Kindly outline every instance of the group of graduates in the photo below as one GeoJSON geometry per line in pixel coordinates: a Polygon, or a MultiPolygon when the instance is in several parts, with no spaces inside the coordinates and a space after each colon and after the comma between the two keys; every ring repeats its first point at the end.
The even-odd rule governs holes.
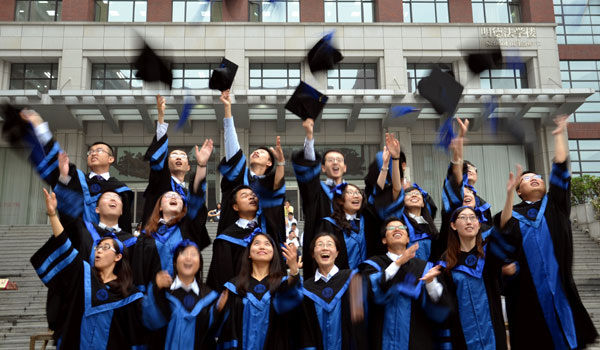
{"type": "Polygon", "coordinates": [[[313,118],[302,120],[306,136],[303,149],[293,153],[291,160],[301,194],[304,214],[303,261],[299,262],[296,244],[286,245],[284,159],[278,136],[275,147],[259,147],[246,157],[239,144],[231,111],[231,100],[228,89],[220,95],[224,108],[224,157],[220,163],[222,204],[211,262],[203,262],[201,252],[211,244],[206,228],[206,165],[214,147],[211,139],[195,147],[195,174],[186,150],[171,150],[164,121],[165,99],[157,95],[158,121],[156,134],[144,157],[150,165],[140,236],[130,234],[132,190],[108,173],[116,155],[108,143],[96,142],[87,151],[88,174],[72,165],[40,115],[32,110],[20,110],[21,133],[13,133],[11,142],[29,145],[33,166],[52,190],[44,190],[53,235],[31,258],[31,263],[48,290],[47,319],[60,349],[124,349],[129,348],[215,349],[507,349],[507,322],[511,349],[580,349],[593,342],[598,334],[580,299],[572,275],[573,250],[570,220],[570,180],[565,133],[567,117],[556,118],[554,165],[546,182],[540,174],[518,168],[516,174],[510,173],[506,189],[506,203],[502,211],[493,217],[489,206],[476,190],[478,169],[463,158],[463,145],[469,122],[455,118],[459,133],[450,146],[452,157],[443,186],[440,230],[433,224],[439,209],[425,190],[405,178],[406,159],[394,134],[385,134],[385,148],[378,153],[365,178],[365,190],[343,180],[346,168],[343,152],[333,149],[320,154],[314,150],[313,118]],[[205,283],[201,273],[203,263],[211,264],[205,283]],[[503,317],[501,295],[506,297],[507,320],[503,317]],[[513,206],[514,192],[523,200],[513,206]]]}

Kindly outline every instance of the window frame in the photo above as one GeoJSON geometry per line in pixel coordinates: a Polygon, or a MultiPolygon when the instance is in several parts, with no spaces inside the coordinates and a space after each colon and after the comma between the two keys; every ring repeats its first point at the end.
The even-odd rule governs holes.
{"type": "Polygon", "coordinates": [[[449,0],[405,0],[402,2],[403,8],[403,19],[404,23],[450,23],[449,6],[449,0]],[[420,4],[432,4],[434,11],[434,22],[417,22],[413,21],[414,15],[413,6],[415,3],[420,4]],[[445,4],[446,6],[446,17],[447,21],[439,21],[438,10],[438,5],[445,4]],[[409,21],[405,20],[408,12],[409,21]],[[410,10],[407,12],[407,8],[410,10]]]}
{"type": "Polygon", "coordinates": [[[217,23],[223,21],[223,6],[224,4],[222,0],[212,0],[208,2],[205,0],[172,0],[171,22],[176,23],[217,23]],[[210,3],[210,17],[209,21],[188,21],[187,17],[188,7],[188,3],[210,3]],[[184,3],[183,21],[175,21],[175,3],[184,3]]]}
{"type": "Polygon", "coordinates": [[[249,82],[249,89],[255,90],[266,89],[294,89],[299,83],[302,78],[302,71],[300,63],[250,63],[248,72],[249,82]],[[286,69],[286,77],[265,77],[264,71],[269,69],[265,69],[265,65],[282,65],[286,67],[281,69],[286,69]],[[264,80],[274,80],[276,79],[285,79],[287,82],[287,87],[275,88],[265,87],[264,80]],[[291,66],[296,66],[298,71],[298,77],[290,77],[290,71],[296,68],[291,66]],[[252,87],[252,80],[256,79],[260,79],[260,87],[252,87]],[[260,69],[260,77],[252,76],[252,72],[260,69]],[[258,65],[261,68],[257,68],[258,65]]]}
{"type": "Polygon", "coordinates": [[[526,63],[510,63],[506,62],[499,68],[486,70],[480,73],[480,87],[486,89],[481,82],[484,80],[489,80],[489,89],[525,89],[529,88],[529,83],[528,78],[527,67],[526,63]],[[493,81],[508,80],[512,80],[515,86],[510,88],[499,86],[501,87],[494,87],[493,81]],[[501,75],[500,71],[507,71],[512,70],[512,77],[505,77],[501,75]],[[520,77],[515,73],[520,70],[520,77]],[[518,86],[517,81],[520,80],[521,86],[518,86]],[[496,74],[500,76],[494,76],[494,72],[498,72],[496,74]]]}
{"type": "Polygon", "coordinates": [[[282,0],[277,2],[278,4],[285,3],[285,21],[269,21],[265,22],[263,18],[263,3],[274,4],[270,1],[266,1],[248,0],[249,5],[248,6],[248,21],[252,23],[301,23],[300,12],[300,0],[282,0]],[[290,9],[289,8],[289,3],[297,3],[298,9],[298,21],[290,21],[289,16],[290,9]],[[258,5],[258,21],[253,21],[252,10],[253,12],[252,5],[258,5]]]}
{"type": "Polygon", "coordinates": [[[94,22],[120,23],[146,23],[148,16],[147,12],[148,4],[148,0],[94,0],[94,22]],[[110,3],[132,3],[131,21],[109,21],[110,15],[110,3]],[[136,20],[136,9],[137,3],[145,3],[146,10],[146,14],[144,20],[136,20]],[[104,3],[107,4],[106,19],[100,17],[104,15],[101,11],[100,3],[104,3]]]}
{"type": "Polygon", "coordinates": [[[144,89],[144,83],[142,79],[135,78],[135,73],[134,64],[130,63],[93,63],[91,68],[91,72],[90,89],[93,90],[140,90],[144,89]],[[119,78],[121,79],[107,78],[107,66],[115,66],[118,65],[124,66],[127,65],[129,66],[129,78],[127,79],[119,78]],[[106,81],[128,81],[129,89],[119,89],[107,88],[106,81]],[[97,66],[102,66],[103,74],[103,78],[95,78],[94,75],[95,67],[99,67],[97,66]],[[103,87],[100,89],[95,87],[94,81],[103,81],[103,87]],[[132,84],[133,81],[137,81],[141,82],[141,87],[133,87],[132,84]]]}
{"type": "Polygon", "coordinates": [[[569,139],[569,148],[572,171],[572,175],[576,176],[589,175],[600,176],[600,168],[599,166],[598,171],[583,171],[583,165],[586,164],[595,163],[600,166],[600,157],[597,159],[586,160],[582,160],[581,152],[597,152],[600,156],[600,139],[569,139]],[[597,148],[586,148],[582,150],[580,144],[582,142],[590,141],[598,143],[597,148]],[[573,153],[577,156],[577,160],[572,157],[573,153]],[[572,148],[574,144],[575,148],[572,148]]]}
{"type": "MultiPolygon", "coordinates": [[[[32,14],[31,8],[33,3],[38,3],[40,0],[15,0],[15,21],[32,22],[31,17],[31,12],[32,14]],[[18,14],[19,8],[18,3],[28,3],[27,10],[27,19],[24,20],[18,19],[18,14]]],[[[41,22],[54,22],[61,21],[62,9],[62,0],[48,0],[48,2],[55,2],[55,6],[54,10],[55,12],[53,21],[46,21],[42,20],[41,22]]],[[[34,21],[39,21],[38,19],[34,21]]]]}
{"type": "Polygon", "coordinates": [[[171,65],[171,69],[173,72],[176,70],[181,69],[182,73],[181,77],[176,77],[174,73],[173,81],[173,89],[187,89],[188,87],[185,86],[186,80],[197,81],[206,81],[206,87],[197,88],[188,88],[190,89],[209,89],[209,82],[212,71],[220,66],[220,63],[216,62],[211,62],[209,63],[174,63],[171,65]],[[196,69],[207,70],[208,74],[206,78],[200,77],[201,78],[186,77],[186,70],[193,70],[192,66],[206,66],[206,68],[194,68],[196,69]],[[175,87],[175,83],[177,80],[181,80],[181,87],[175,87]],[[181,68],[178,67],[181,66],[181,68]]]}
{"type": "Polygon", "coordinates": [[[521,4],[521,0],[472,0],[471,5],[473,17],[473,23],[522,23],[521,4]],[[506,7],[508,22],[488,22],[487,17],[487,13],[485,4],[489,4],[492,3],[497,4],[501,3],[505,3],[506,7]],[[475,10],[474,5],[481,4],[483,11],[483,22],[476,22],[475,10]],[[516,7],[518,10],[518,21],[513,21],[513,18],[511,14],[511,7],[516,7]]]}
{"type": "Polygon", "coordinates": [[[370,89],[379,89],[378,64],[376,63],[339,63],[332,69],[327,71],[327,90],[349,90],[342,88],[342,80],[356,80],[362,79],[364,87],[357,90],[370,89]],[[348,77],[343,75],[342,71],[344,70],[357,69],[355,68],[343,68],[351,65],[359,65],[363,71],[363,77],[359,79],[359,74],[357,74],[357,77],[348,77]],[[367,77],[366,72],[367,68],[373,68],[374,72],[373,78],[367,77]],[[330,86],[330,79],[332,80],[337,79],[339,88],[333,87],[332,89],[330,86]],[[374,87],[367,87],[367,79],[374,79],[374,87]],[[337,76],[331,76],[332,72],[337,72],[337,76]]]}
{"type": "Polygon", "coordinates": [[[557,40],[558,44],[600,44],[600,4],[566,4],[559,0],[553,0],[555,20],[557,25],[556,30],[557,40]],[[567,33],[572,27],[576,31],[589,28],[589,33],[567,33]],[[583,12],[571,10],[583,5],[584,7],[583,12]],[[571,23],[571,18],[575,19],[575,23],[571,23]],[[598,18],[595,24],[593,18],[598,18]]]}
{"type": "Polygon", "coordinates": [[[424,70],[430,70],[434,67],[438,67],[444,72],[454,74],[453,68],[454,68],[452,63],[416,63],[408,62],[406,67],[407,75],[407,84],[409,92],[417,92],[418,82],[423,78],[428,76],[430,74],[426,73],[422,76],[417,74],[417,71],[424,70]],[[412,72],[415,76],[411,78],[409,74],[412,72]],[[414,80],[414,88],[412,83],[414,80]],[[412,65],[415,68],[411,68],[412,65]],[[443,66],[448,66],[449,68],[443,66]],[[416,67],[421,66],[423,67],[416,67]]]}
{"type": "Polygon", "coordinates": [[[48,83],[48,89],[43,89],[37,88],[36,90],[43,92],[47,92],[49,90],[53,90],[57,89],[58,83],[58,63],[11,63],[11,68],[9,78],[9,90],[30,90],[25,88],[25,81],[42,81],[46,80],[48,83]],[[43,77],[27,77],[26,71],[28,66],[47,66],[48,64],[50,67],[50,77],[47,76],[43,77]],[[18,66],[22,66],[22,77],[14,77],[14,69],[18,66]],[[14,82],[21,82],[22,88],[14,87],[14,82]]]}
{"type": "Polygon", "coordinates": [[[600,111],[600,109],[596,110],[593,106],[600,108],[600,60],[561,60],[560,63],[562,86],[566,88],[571,88],[584,87],[578,85],[580,84],[589,85],[594,82],[594,87],[595,93],[586,99],[586,101],[575,112],[571,114],[570,121],[575,122],[593,122],[593,120],[587,120],[587,116],[599,115],[597,117],[588,119],[598,119],[600,116],[600,112],[593,113],[596,111],[600,111]],[[573,75],[578,73],[581,74],[585,74],[587,72],[595,76],[595,79],[574,79],[573,75]],[[594,69],[588,69],[587,65],[594,65],[594,69]],[[581,69],[581,65],[585,65],[585,69],[581,69]],[[568,75],[568,80],[565,80],[566,75],[568,75]],[[579,67],[572,67],[575,65],[579,65],[579,67]]]}
{"type": "Polygon", "coordinates": [[[375,0],[358,0],[354,1],[350,0],[324,0],[324,5],[323,9],[324,13],[324,22],[327,23],[374,23],[375,5],[375,0]],[[339,20],[339,12],[340,14],[339,5],[341,3],[355,3],[360,2],[361,16],[361,21],[343,22],[339,20]],[[327,3],[335,3],[335,21],[327,21],[327,3]],[[370,20],[365,22],[365,4],[370,4],[371,13],[370,14],[370,20]]]}

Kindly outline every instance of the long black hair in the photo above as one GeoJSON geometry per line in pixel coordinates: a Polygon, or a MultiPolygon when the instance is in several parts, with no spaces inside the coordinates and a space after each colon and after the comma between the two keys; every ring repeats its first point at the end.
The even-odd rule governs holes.
{"type": "MultiPolygon", "coordinates": [[[[431,236],[432,239],[436,239],[439,235],[439,232],[434,222],[434,219],[427,206],[428,202],[429,196],[425,197],[422,192],[417,188],[413,186],[408,187],[410,188],[405,189],[404,194],[408,193],[414,190],[419,190],[421,194],[423,201],[424,206],[421,209],[421,215],[428,225],[428,229],[427,233],[431,236]]],[[[417,228],[419,224],[406,212],[406,217],[410,224],[413,228],[417,228]]],[[[437,208],[434,209],[437,210],[437,208]]]]}
{"type": "MultiPolygon", "coordinates": [[[[133,275],[131,267],[128,261],[127,247],[123,246],[123,251],[121,251],[119,246],[112,237],[104,237],[97,243],[99,244],[107,240],[111,240],[114,248],[117,251],[116,254],[122,254],[122,258],[116,262],[113,272],[117,277],[116,279],[107,283],[111,289],[119,291],[124,298],[132,293],[133,285],[133,275]]],[[[94,268],[93,270],[99,280],[102,281],[98,269],[94,268]]]]}
{"type": "Polygon", "coordinates": [[[279,248],[271,236],[265,233],[257,233],[252,239],[244,251],[240,262],[241,268],[239,273],[235,281],[235,285],[237,290],[240,295],[245,296],[249,289],[251,276],[253,267],[252,264],[252,260],[250,257],[250,249],[257,237],[262,236],[266,237],[272,246],[273,248],[273,257],[269,265],[269,272],[267,286],[270,292],[273,293],[280,286],[282,277],[286,274],[285,273],[282,266],[279,248]]]}
{"type": "Polygon", "coordinates": [[[332,203],[333,211],[331,216],[335,221],[340,228],[345,232],[351,232],[353,229],[351,224],[346,218],[346,214],[343,208],[344,199],[342,198],[347,191],[349,186],[353,186],[355,188],[361,193],[362,199],[361,206],[357,213],[357,216],[361,214],[365,206],[366,199],[365,194],[362,190],[355,185],[351,184],[347,184],[344,188],[341,196],[335,194],[332,203]]]}
{"type": "Polygon", "coordinates": [[[177,260],[179,256],[183,251],[189,247],[194,247],[198,251],[199,259],[200,264],[198,270],[195,275],[196,282],[201,286],[203,279],[202,280],[203,259],[200,250],[196,244],[187,244],[185,239],[182,244],[177,245],[173,252],[173,259],[172,263],[174,276],[178,276],[177,265],[177,260]]]}

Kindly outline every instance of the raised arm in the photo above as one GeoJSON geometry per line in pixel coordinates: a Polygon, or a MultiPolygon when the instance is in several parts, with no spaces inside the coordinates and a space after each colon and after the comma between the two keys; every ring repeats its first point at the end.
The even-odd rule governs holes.
{"type": "Polygon", "coordinates": [[[301,123],[305,131],[304,155],[305,160],[314,161],[316,158],[314,147],[314,121],[312,118],[308,118],[301,123]]]}
{"type": "Polygon", "coordinates": [[[513,202],[515,190],[518,184],[522,174],[522,167],[518,163],[516,167],[517,171],[517,176],[514,176],[513,172],[509,172],[509,179],[506,186],[507,194],[505,204],[501,214],[500,229],[503,229],[512,216],[513,202]]]}
{"type": "Polygon", "coordinates": [[[44,187],[43,189],[45,196],[47,212],[52,229],[54,237],[58,237],[64,230],[64,229],[58,217],[57,212],[57,201],[55,193],[49,193],[44,187]]]}
{"type": "Polygon", "coordinates": [[[162,140],[162,137],[166,135],[168,130],[168,123],[165,123],[164,118],[166,103],[166,99],[159,94],[156,97],[158,115],[158,119],[156,133],[156,141],[162,140]]]}
{"type": "Polygon", "coordinates": [[[240,147],[234,123],[232,116],[231,107],[231,99],[229,89],[222,92],[220,99],[224,106],[224,118],[223,122],[224,128],[224,137],[226,160],[227,161],[233,157],[240,149],[240,147]]]}
{"type": "Polygon", "coordinates": [[[567,158],[568,154],[567,145],[567,141],[565,135],[565,130],[568,124],[568,115],[562,115],[554,119],[556,126],[552,133],[554,136],[555,152],[554,163],[563,163],[567,158]]]}
{"type": "MultiPolygon", "coordinates": [[[[379,175],[377,179],[377,185],[381,191],[384,189],[387,176],[387,175],[389,171],[388,165],[389,167],[389,161],[391,156],[387,146],[384,146],[384,148],[382,152],[382,157],[383,163],[379,173],[379,175]]],[[[387,138],[387,133],[386,136],[387,138]]]]}
{"type": "Polygon", "coordinates": [[[459,125],[459,134],[457,138],[451,142],[452,156],[451,162],[452,164],[452,172],[454,177],[457,184],[462,184],[463,178],[463,147],[464,139],[468,129],[469,123],[468,119],[463,122],[460,118],[455,118],[459,125]]]}
{"type": "Polygon", "coordinates": [[[276,162],[276,170],[274,178],[273,186],[273,190],[279,189],[283,185],[285,172],[285,159],[281,145],[280,136],[277,136],[276,141],[276,148],[270,147],[271,152],[275,157],[274,161],[276,162]]]}
{"type": "Polygon", "coordinates": [[[196,144],[195,148],[195,152],[197,164],[196,172],[194,180],[194,187],[192,188],[198,189],[202,181],[206,178],[207,170],[207,164],[211,154],[213,150],[213,139],[206,139],[203,144],[200,150],[196,144]]]}
{"type": "Polygon", "coordinates": [[[393,199],[395,202],[402,191],[402,181],[400,168],[401,166],[400,161],[400,157],[401,147],[399,141],[395,137],[393,133],[388,133],[390,134],[386,134],[386,146],[390,153],[392,160],[392,175],[393,195],[393,199]]]}

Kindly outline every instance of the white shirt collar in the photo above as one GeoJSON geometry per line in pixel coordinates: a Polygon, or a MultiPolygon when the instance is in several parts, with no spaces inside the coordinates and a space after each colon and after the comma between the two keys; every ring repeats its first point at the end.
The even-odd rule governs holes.
{"type": "Polygon", "coordinates": [[[424,216],[418,216],[411,213],[408,213],[411,218],[415,220],[418,224],[427,224],[427,221],[422,217],[424,216]]]}
{"type": "Polygon", "coordinates": [[[345,217],[346,215],[346,220],[353,220],[357,219],[357,214],[347,214],[346,212],[345,217]]]}
{"type": "Polygon", "coordinates": [[[197,295],[199,295],[200,294],[199,287],[195,279],[194,280],[190,285],[186,285],[180,280],[178,276],[176,276],[176,277],[170,288],[170,290],[175,290],[181,288],[188,292],[191,290],[197,295]]]}
{"type": "Polygon", "coordinates": [[[105,224],[101,222],[97,225],[101,228],[107,230],[110,228],[112,228],[113,229],[115,233],[117,233],[121,231],[121,229],[118,224],[114,226],[108,226],[105,224]]]}
{"type": "Polygon", "coordinates": [[[90,179],[93,178],[98,175],[102,176],[104,179],[108,181],[110,177],[110,176],[109,172],[101,173],[103,174],[98,174],[92,171],[90,171],[89,176],[90,179]]]}
{"type": "Polygon", "coordinates": [[[163,218],[160,218],[158,222],[160,224],[162,224],[167,225],[168,223],[168,221],[163,218]]]}
{"type": "Polygon", "coordinates": [[[539,201],[540,200],[536,201],[526,201],[528,200],[524,201],[528,204],[533,204],[539,201]]]}
{"type": "Polygon", "coordinates": [[[241,228],[243,229],[247,228],[247,227],[250,222],[254,222],[258,223],[256,217],[254,219],[250,220],[245,219],[241,218],[240,218],[236,221],[236,225],[241,228]]]}
{"type": "Polygon", "coordinates": [[[320,273],[318,267],[315,273],[314,280],[316,283],[319,279],[323,279],[326,282],[328,282],[333,276],[339,272],[339,268],[335,265],[333,267],[327,275],[328,276],[325,276],[320,273]]]}
{"type": "MultiPolygon", "coordinates": [[[[337,184],[335,180],[331,178],[327,178],[325,182],[326,185],[332,187],[336,186],[337,184]]],[[[341,182],[345,182],[344,181],[343,177],[341,182]]]]}
{"type": "Polygon", "coordinates": [[[402,256],[402,254],[400,255],[395,254],[389,251],[385,254],[393,261],[395,261],[402,256]]]}
{"type": "Polygon", "coordinates": [[[185,187],[187,186],[185,181],[181,181],[175,177],[173,176],[170,177],[176,182],[174,183],[176,183],[183,187],[183,188],[187,188],[185,187]]]}
{"type": "Polygon", "coordinates": [[[250,174],[253,178],[255,176],[260,179],[261,179],[266,177],[266,175],[262,174],[264,175],[259,175],[255,174],[252,170],[249,169],[250,174]]]}

